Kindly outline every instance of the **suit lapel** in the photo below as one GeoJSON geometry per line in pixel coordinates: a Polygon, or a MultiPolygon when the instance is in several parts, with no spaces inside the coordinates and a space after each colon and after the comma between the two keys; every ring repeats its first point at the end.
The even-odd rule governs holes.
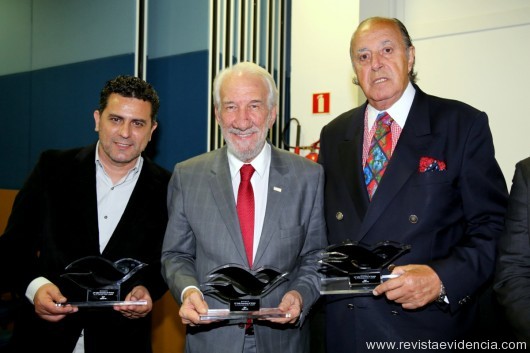
{"type": "Polygon", "coordinates": [[[144,158],[143,166],[140,175],[122,215],[108,243],[103,252],[105,254],[112,254],[114,248],[123,248],[123,244],[127,244],[131,236],[130,232],[138,222],[142,222],[142,219],[150,215],[146,212],[146,207],[151,194],[155,188],[158,179],[154,172],[148,159],[144,158]]]}
{"type": "Polygon", "coordinates": [[[408,116],[397,145],[387,168],[384,176],[368,208],[360,230],[360,238],[364,237],[370,229],[378,220],[383,215],[385,210],[404,186],[407,181],[417,170],[420,158],[428,149],[432,140],[429,110],[425,94],[416,87],[416,96],[408,116]]]}
{"type": "Polygon", "coordinates": [[[222,219],[235,246],[235,250],[240,254],[242,263],[246,264],[247,260],[238,219],[231,178],[227,154],[227,147],[225,146],[218,150],[214,158],[211,168],[211,176],[209,181],[211,192],[215,201],[222,219]]]}
{"type": "Polygon", "coordinates": [[[359,109],[355,110],[350,127],[346,132],[344,141],[339,143],[339,154],[340,166],[350,195],[360,219],[362,220],[368,206],[368,195],[365,191],[365,187],[364,176],[362,166],[362,156],[364,125],[364,112],[366,108],[366,103],[359,109]]]}
{"type": "MultiPolygon", "coordinates": [[[[96,181],[95,158],[95,151],[96,145],[92,145],[82,149],[76,157],[77,169],[77,177],[71,179],[75,182],[75,186],[72,192],[79,193],[78,200],[88,200],[87,204],[80,206],[83,210],[82,217],[84,224],[80,227],[82,232],[88,235],[85,237],[79,237],[79,241],[86,241],[91,253],[99,253],[99,232],[98,223],[97,202],[96,181]]],[[[73,226],[76,228],[81,225],[78,224],[73,226]]]]}
{"type": "Polygon", "coordinates": [[[269,174],[267,202],[265,216],[259,244],[254,261],[254,267],[258,267],[259,262],[268,246],[267,246],[273,238],[278,230],[282,209],[281,205],[292,200],[289,200],[289,189],[288,191],[289,181],[288,174],[289,170],[286,161],[275,147],[271,145],[271,162],[269,174]]]}

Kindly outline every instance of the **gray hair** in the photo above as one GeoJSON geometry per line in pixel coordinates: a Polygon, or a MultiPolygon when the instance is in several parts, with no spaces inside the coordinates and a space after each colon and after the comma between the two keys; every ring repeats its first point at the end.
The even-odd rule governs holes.
{"type": "Polygon", "coordinates": [[[228,67],[219,72],[216,77],[213,84],[213,102],[215,107],[219,108],[221,103],[220,90],[225,78],[230,75],[240,73],[247,73],[261,77],[263,81],[266,85],[268,90],[267,104],[269,109],[271,109],[278,104],[278,91],[273,77],[269,72],[257,64],[250,62],[240,62],[230,67],[228,67]]]}

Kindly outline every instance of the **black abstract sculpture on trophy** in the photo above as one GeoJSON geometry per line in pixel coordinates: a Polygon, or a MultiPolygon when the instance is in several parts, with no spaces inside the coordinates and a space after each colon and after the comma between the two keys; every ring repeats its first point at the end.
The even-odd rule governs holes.
{"type": "Polygon", "coordinates": [[[121,285],[126,281],[135,275],[138,271],[147,266],[147,264],[131,258],[126,258],[118,260],[114,262],[100,256],[88,256],[71,262],[65,269],[65,273],[60,276],[69,279],[80,287],[86,289],[86,301],[74,302],[68,302],[60,305],[65,305],[69,304],[77,306],[85,306],[89,307],[102,306],[125,305],[145,305],[147,301],[125,301],[121,300],[121,285]]]}
{"type": "Polygon", "coordinates": [[[369,293],[384,280],[395,277],[395,275],[389,274],[382,274],[383,270],[393,261],[411,249],[411,246],[392,241],[383,241],[371,246],[348,240],[341,244],[331,245],[327,247],[319,261],[321,267],[320,271],[324,276],[321,280],[321,294],[365,294],[369,293]]]}
{"type": "Polygon", "coordinates": [[[201,315],[201,320],[231,319],[250,318],[281,317],[287,315],[282,313],[276,308],[260,308],[260,299],[280,284],[286,281],[287,272],[283,273],[271,267],[263,267],[255,271],[249,271],[245,268],[236,264],[227,264],[213,270],[208,276],[208,281],[200,285],[204,295],[215,297],[229,305],[229,309],[210,309],[207,315],[201,315]]]}

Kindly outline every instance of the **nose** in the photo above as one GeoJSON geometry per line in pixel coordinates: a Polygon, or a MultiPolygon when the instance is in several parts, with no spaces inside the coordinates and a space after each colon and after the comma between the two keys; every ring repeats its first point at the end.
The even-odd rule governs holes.
{"type": "Polygon", "coordinates": [[[130,135],[131,127],[129,124],[125,123],[121,125],[119,131],[120,136],[124,138],[128,138],[130,135]]]}
{"type": "Polygon", "coordinates": [[[376,71],[379,70],[382,66],[382,59],[379,53],[374,53],[376,54],[372,55],[371,64],[372,70],[376,71]]]}
{"type": "Polygon", "coordinates": [[[251,114],[247,108],[244,108],[239,110],[236,114],[236,118],[234,120],[233,124],[236,128],[241,130],[245,130],[251,127],[252,125],[252,121],[251,114]]]}

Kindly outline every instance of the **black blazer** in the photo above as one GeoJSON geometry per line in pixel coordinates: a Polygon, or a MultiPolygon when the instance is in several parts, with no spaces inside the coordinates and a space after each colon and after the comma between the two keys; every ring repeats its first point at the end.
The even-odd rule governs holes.
{"type": "Polygon", "coordinates": [[[85,329],[85,352],[151,352],[151,316],[133,320],[127,319],[111,308],[97,309],[83,309],[56,323],[51,323],[36,317],[32,304],[25,300],[24,293],[31,280],[43,276],[55,283],[69,300],[79,299],[71,281],[60,277],[67,265],[77,259],[91,255],[100,255],[112,261],[128,257],[137,259],[149,265],[122,287],[122,298],[136,285],[141,284],[147,287],[154,301],[168,289],[161,275],[160,264],[161,248],[167,222],[166,194],[170,173],[145,157],[141,173],[123,215],[103,253],[99,252],[95,158],[95,144],[87,147],[63,151],[47,151],[42,154],[35,168],[16,197],[6,230],[0,241],[2,267],[9,267],[9,273],[3,273],[4,280],[9,281],[24,300],[16,321],[12,342],[16,352],[41,350],[71,353],[82,329],[85,329]]]}
{"type": "Polygon", "coordinates": [[[494,288],[500,303],[503,305],[507,317],[518,339],[523,340],[530,345],[530,186],[530,157],[517,163],[513,177],[506,217],[506,229],[499,242],[499,251],[494,288]]]}
{"type": "Polygon", "coordinates": [[[413,246],[411,251],[393,262],[397,264],[427,264],[435,270],[446,287],[450,305],[443,307],[432,304],[418,310],[406,310],[382,297],[341,295],[328,297],[327,313],[328,351],[333,353],[366,351],[366,341],[383,341],[452,340],[465,333],[470,327],[475,308],[473,298],[477,291],[493,273],[496,241],[503,229],[503,220],[507,199],[505,180],[494,156],[494,148],[486,114],[460,102],[427,95],[416,86],[416,93],[406,123],[384,176],[371,203],[367,195],[362,168],[362,153],[365,104],[342,114],[323,128],[321,133],[319,162],[324,166],[326,178],[325,193],[325,212],[330,244],[337,244],[347,239],[372,244],[386,240],[392,240],[413,246]],[[425,156],[446,163],[446,171],[419,172],[419,163],[425,156]]]}

